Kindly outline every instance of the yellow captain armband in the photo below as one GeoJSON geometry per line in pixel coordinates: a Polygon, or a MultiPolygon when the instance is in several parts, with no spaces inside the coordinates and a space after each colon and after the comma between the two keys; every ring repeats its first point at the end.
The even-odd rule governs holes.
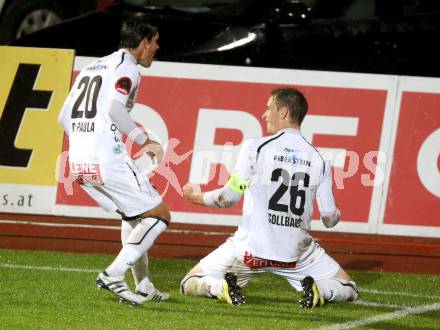
{"type": "Polygon", "coordinates": [[[233,172],[230,177],[226,185],[236,192],[243,194],[245,191],[249,186],[250,181],[242,178],[235,172],[233,172]]]}

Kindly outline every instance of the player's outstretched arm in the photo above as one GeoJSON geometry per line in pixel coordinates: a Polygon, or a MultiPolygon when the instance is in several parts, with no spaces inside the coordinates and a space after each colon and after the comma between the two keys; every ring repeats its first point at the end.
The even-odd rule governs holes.
{"type": "Polygon", "coordinates": [[[226,185],[221,188],[206,192],[202,192],[199,186],[188,183],[183,187],[183,195],[188,201],[194,204],[203,205],[212,208],[227,208],[231,207],[240,201],[241,197],[249,187],[250,183],[250,179],[253,174],[253,170],[256,160],[256,153],[250,150],[250,143],[249,140],[244,142],[237,159],[237,163],[226,185]]]}
{"type": "Polygon", "coordinates": [[[194,204],[201,205],[213,208],[226,208],[231,207],[235,204],[241,199],[242,193],[235,190],[231,188],[228,184],[221,188],[206,192],[201,192],[200,186],[188,183],[183,187],[183,195],[185,199],[194,204]]]}

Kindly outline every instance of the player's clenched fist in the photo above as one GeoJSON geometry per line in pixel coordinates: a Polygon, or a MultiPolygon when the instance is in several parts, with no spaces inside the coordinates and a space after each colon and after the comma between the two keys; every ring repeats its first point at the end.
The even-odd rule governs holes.
{"type": "Polygon", "coordinates": [[[189,202],[197,204],[204,205],[203,198],[203,194],[201,193],[201,189],[199,185],[192,184],[190,183],[186,183],[183,188],[183,194],[184,198],[188,200],[189,202]]]}
{"type": "Polygon", "coordinates": [[[156,163],[160,163],[163,157],[163,150],[161,144],[153,140],[149,139],[148,139],[144,146],[144,151],[151,159],[156,161],[156,163]]]}

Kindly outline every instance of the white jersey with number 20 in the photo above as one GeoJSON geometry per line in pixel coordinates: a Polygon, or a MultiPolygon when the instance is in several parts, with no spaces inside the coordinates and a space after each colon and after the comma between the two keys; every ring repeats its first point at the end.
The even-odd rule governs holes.
{"type": "Polygon", "coordinates": [[[121,49],[88,65],[79,73],[69,95],[64,104],[61,116],[61,121],[69,137],[70,148],[69,153],[70,162],[77,164],[117,165],[123,163],[127,153],[123,142],[121,134],[111,119],[108,112],[111,102],[115,100],[120,102],[130,110],[134,104],[140,79],[140,74],[133,56],[127,50],[121,49]]]}

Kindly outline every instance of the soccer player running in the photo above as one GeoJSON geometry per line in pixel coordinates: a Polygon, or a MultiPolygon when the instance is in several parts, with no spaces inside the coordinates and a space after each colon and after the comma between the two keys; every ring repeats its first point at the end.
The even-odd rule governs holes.
{"type": "Polygon", "coordinates": [[[181,283],[181,292],[185,294],[213,297],[233,305],[245,303],[245,298],[241,293],[241,288],[249,282],[255,275],[268,272],[284,277],[298,291],[303,291],[300,307],[307,308],[321,306],[326,302],[348,301],[357,299],[358,295],[356,285],[345,271],[313,239],[309,234],[314,201],[316,197],[322,220],[326,227],[334,227],[341,218],[333,197],[331,168],[316,149],[303,138],[300,132],[300,126],[308,110],[308,104],[302,93],[292,88],[277,88],[272,91],[262,116],[266,122],[268,132],[274,135],[246,140],[243,144],[235,167],[227,184],[222,188],[202,193],[199,186],[188,183],[184,186],[184,196],[189,202],[214,208],[232,207],[244,195],[242,220],[235,234],[223,244],[200,261],[184,278],[181,283]]]}
{"type": "Polygon", "coordinates": [[[168,299],[169,295],[156,289],[148,277],[148,264],[147,251],[152,245],[157,237],[166,229],[170,219],[169,210],[149,181],[135,166],[122,140],[123,133],[129,136],[151,156],[159,158],[161,149],[159,144],[151,140],[147,133],[137,127],[129,114],[134,104],[140,81],[140,74],[137,64],[149,68],[157,51],[159,34],[157,28],[139,19],[131,19],[122,24],[119,50],[88,65],[80,72],[65,102],[58,119],[69,137],[69,160],[70,172],[88,194],[104,209],[118,213],[122,216],[121,231],[121,240],[123,246],[115,260],[98,276],[96,282],[98,287],[107,289],[131,304],[141,304],[146,301],[168,299]],[[123,277],[130,267],[136,284],[136,294],[129,289],[123,277]]]}

